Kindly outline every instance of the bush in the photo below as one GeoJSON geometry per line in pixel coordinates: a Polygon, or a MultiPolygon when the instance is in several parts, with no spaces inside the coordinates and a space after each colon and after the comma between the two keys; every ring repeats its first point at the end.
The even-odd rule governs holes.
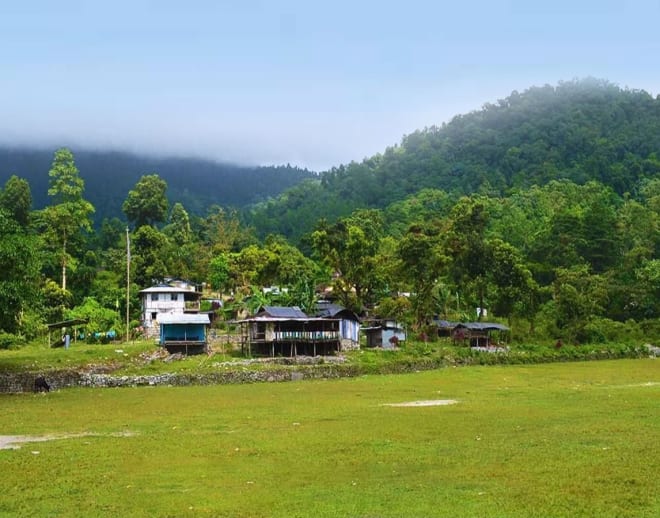
{"type": "Polygon", "coordinates": [[[650,320],[645,320],[640,322],[639,325],[640,332],[644,341],[653,343],[657,344],[660,343],[660,319],[654,319],[650,320]]]}
{"type": "Polygon", "coordinates": [[[9,350],[19,349],[21,346],[25,345],[26,341],[24,337],[14,335],[10,333],[0,332],[0,349],[9,350]]]}
{"type": "Polygon", "coordinates": [[[594,317],[578,332],[577,339],[579,343],[586,343],[599,344],[612,342],[617,343],[627,342],[639,338],[639,329],[636,323],[632,320],[625,323],[603,318],[594,317]]]}

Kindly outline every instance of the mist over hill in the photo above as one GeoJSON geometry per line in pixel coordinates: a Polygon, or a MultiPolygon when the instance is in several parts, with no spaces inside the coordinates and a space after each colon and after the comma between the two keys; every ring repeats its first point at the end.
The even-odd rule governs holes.
{"type": "MultiPolygon", "coordinates": [[[[77,150],[73,148],[76,164],[85,183],[85,196],[96,208],[95,220],[99,222],[106,217],[123,217],[121,209],[122,204],[141,176],[155,173],[167,182],[169,202],[181,202],[189,212],[202,215],[213,204],[239,208],[265,200],[278,194],[305,179],[315,177],[314,172],[289,166],[250,167],[191,158],[157,158],[112,151],[97,151],[77,150]]],[[[50,168],[55,150],[9,147],[0,147],[0,186],[13,174],[29,181],[35,208],[42,208],[49,203],[47,194],[50,168]]]]}
{"type": "Polygon", "coordinates": [[[281,233],[296,240],[311,230],[321,217],[331,221],[349,214],[358,208],[383,208],[425,188],[441,189],[456,196],[478,192],[500,195],[559,179],[567,179],[579,184],[594,180],[609,186],[618,194],[635,193],[639,183],[660,173],[660,100],[643,91],[623,89],[604,80],[586,79],[560,83],[556,86],[533,87],[521,93],[515,92],[505,99],[485,104],[482,109],[454,117],[449,123],[424,128],[403,137],[401,142],[372,157],[333,168],[318,179],[304,182],[283,193],[278,199],[262,203],[249,212],[246,219],[257,228],[260,234],[281,233]]]}

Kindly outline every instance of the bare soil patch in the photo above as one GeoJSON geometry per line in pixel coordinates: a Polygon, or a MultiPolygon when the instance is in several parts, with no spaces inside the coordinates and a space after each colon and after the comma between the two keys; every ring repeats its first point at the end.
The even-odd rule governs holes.
{"type": "Polygon", "coordinates": [[[39,442],[72,438],[89,437],[126,437],[135,435],[131,432],[101,433],[85,432],[80,433],[70,433],[48,434],[36,436],[24,435],[0,435],[0,450],[5,449],[20,449],[22,444],[26,443],[39,442]]]}
{"type": "Polygon", "coordinates": [[[396,403],[384,404],[381,406],[400,407],[416,407],[439,406],[443,406],[456,404],[459,401],[450,399],[443,399],[439,400],[425,400],[396,403]]]}

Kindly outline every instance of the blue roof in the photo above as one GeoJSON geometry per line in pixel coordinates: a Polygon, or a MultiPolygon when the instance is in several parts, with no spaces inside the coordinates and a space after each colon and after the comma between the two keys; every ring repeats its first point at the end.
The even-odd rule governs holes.
{"type": "Polygon", "coordinates": [[[502,324],[497,323],[479,322],[471,322],[469,323],[460,323],[455,326],[458,328],[463,327],[472,330],[479,330],[486,331],[493,330],[508,331],[509,329],[508,327],[502,324]]]}
{"type": "Polygon", "coordinates": [[[292,307],[268,306],[263,306],[261,310],[258,314],[258,316],[269,316],[273,318],[309,318],[300,308],[296,306],[292,307]]]}
{"type": "Polygon", "coordinates": [[[433,322],[440,328],[446,329],[450,329],[455,327],[459,324],[458,323],[445,320],[434,320],[433,322]]]}
{"type": "Polygon", "coordinates": [[[348,317],[354,320],[359,320],[358,316],[354,312],[343,307],[337,304],[323,302],[319,302],[316,306],[315,316],[323,318],[333,318],[337,317],[340,313],[344,313],[343,317],[348,317]]]}

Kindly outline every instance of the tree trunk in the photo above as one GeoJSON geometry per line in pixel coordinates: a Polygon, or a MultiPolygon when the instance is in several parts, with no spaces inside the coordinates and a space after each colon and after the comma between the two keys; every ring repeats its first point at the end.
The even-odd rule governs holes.
{"type": "Polygon", "coordinates": [[[66,269],[67,265],[66,246],[66,238],[63,243],[62,269],[62,290],[65,291],[66,289],[66,269]]]}

